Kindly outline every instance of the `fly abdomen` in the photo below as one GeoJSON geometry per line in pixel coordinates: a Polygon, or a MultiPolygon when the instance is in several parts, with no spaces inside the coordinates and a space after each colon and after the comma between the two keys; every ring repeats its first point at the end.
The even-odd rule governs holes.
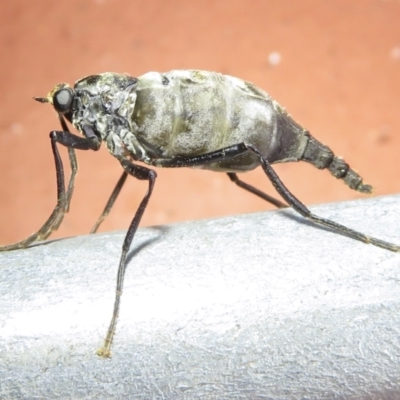
{"type": "Polygon", "coordinates": [[[364,193],[372,193],[372,185],[364,184],[362,178],[358,173],[351,169],[347,163],[342,158],[335,156],[329,147],[321,143],[308,134],[308,141],[303,155],[301,159],[310,163],[320,169],[328,169],[332,175],[338,179],[342,179],[351,189],[364,193]]]}
{"type": "Polygon", "coordinates": [[[353,170],[349,166],[344,160],[334,154],[331,149],[314,138],[311,134],[295,121],[291,117],[278,103],[274,102],[274,107],[277,113],[277,126],[279,133],[279,144],[273,154],[269,157],[269,161],[273,163],[299,161],[306,161],[314,165],[319,169],[328,169],[332,175],[338,179],[342,179],[351,189],[364,193],[372,193],[372,185],[364,184],[361,177],[353,170]]]}

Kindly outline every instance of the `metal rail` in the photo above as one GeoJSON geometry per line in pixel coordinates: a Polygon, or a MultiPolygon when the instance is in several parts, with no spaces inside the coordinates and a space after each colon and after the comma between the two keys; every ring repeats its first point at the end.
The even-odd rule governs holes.
{"type": "MultiPolygon", "coordinates": [[[[289,210],[282,210],[143,229],[139,230],[130,252],[120,316],[111,359],[100,359],[94,352],[102,343],[112,312],[116,274],[123,234],[119,232],[84,236],[32,246],[28,249],[0,254],[0,399],[51,398],[159,398],[188,399],[192,398],[295,399],[370,398],[400,399],[400,255],[355,241],[309,224],[289,210]]],[[[400,243],[400,195],[311,207],[315,213],[388,241],[400,243]]]]}

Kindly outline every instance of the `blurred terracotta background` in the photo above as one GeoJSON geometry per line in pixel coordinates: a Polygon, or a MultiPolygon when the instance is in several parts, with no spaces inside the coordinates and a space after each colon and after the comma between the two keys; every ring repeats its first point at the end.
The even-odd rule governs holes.
{"type": "MultiPolygon", "coordinates": [[[[375,186],[375,196],[400,192],[400,1],[366,0],[352,1],[292,0],[288,2],[277,0],[151,0],[43,0],[36,2],[28,0],[16,0],[1,3],[0,124],[0,243],[4,244],[21,239],[36,230],[51,212],[56,200],[55,172],[48,135],[51,129],[59,129],[57,117],[50,107],[33,101],[32,96],[44,96],[57,82],[74,82],[85,75],[108,71],[127,72],[136,77],[146,72],[193,68],[217,71],[249,80],[268,92],[314,135],[340,155],[370,183],[375,186]]],[[[223,174],[182,169],[178,170],[158,170],[158,181],[142,225],[148,225],[271,209],[269,205],[238,188],[223,174]]],[[[71,211],[54,237],[88,233],[101,211],[121,172],[118,162],[103,149],[99,152],[78,152],[80,167],[71,211]]],[[[277,165],[276,170],[289,188],[306,204],[338,201],[363,197],[324,172],[304,163],[277,165]]],[[[147,187],[146,183],[130,178],[101,231],[127,228],[147,187]]],[[[272,195],[274,189],[259,170],[241,177],[272,195]]]]}

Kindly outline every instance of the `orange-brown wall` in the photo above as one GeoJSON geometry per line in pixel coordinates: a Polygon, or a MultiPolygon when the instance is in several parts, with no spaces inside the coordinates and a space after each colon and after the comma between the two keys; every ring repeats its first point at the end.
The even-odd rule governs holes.
{"type": "MultiPolygon", "coordinates": [[[[34,102],[32,96],[44,96],[57,83],[74,81],[86,75],[106,71],[127,72],[136,77],[150,70],[162,71],[185,68],[212,70],[232,75],[251,81],[268,92],[315,136],[345,158],[365,179],[376,187],[375,195],[400,192],[400,1],[392,0],[329,1],[315,0],[190,0],[106,0],[100,1],[78,0],[42,1],[16,0],[0,4],[0,243],[4,244],[21,239],[36,230],[50,213],[56,201],[55,174],[48,135],[50,130],[59,128],[57,118],[51,107],[34,102]],[[277,65],[270,65],[269,56],[277,51],[281,58],[277,65]]],[[[176,169],[159,171],[156,188],[142,225],[163,224],[168,222],[271,209],[267,204],[233,185],[224,174],[176,169]]],[[[55,237],[87,233],[100,213],[121,171],[119,164],[104,149],[98,153],[79,152],[80,167],[71,211],[55,237]]],[[[325,171],[319,171],[306,164],[288,164],[275,167],[283,181],[306,204],[337,201],[361,197],[325,171]]],[[[146,188],[146,184],[131,178],[101,230],[126,229],[146,188]]],[[[273,189],[259,170],[242,177],[248,182],[274,195],[273,189]]]]}

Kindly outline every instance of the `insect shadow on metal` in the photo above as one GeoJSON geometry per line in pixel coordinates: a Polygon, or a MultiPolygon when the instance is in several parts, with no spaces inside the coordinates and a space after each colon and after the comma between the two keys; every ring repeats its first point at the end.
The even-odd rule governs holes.
{"type": "Polygon", "coordinates": [[[363,193],[371,193],[373,187],[363,183],[362,178],[327,147],[313,137],[290,117],[288,113],[264,91],[245,81],[218,73],[194,70],[178,70],[165,73],[150,72],[137,78],[122,74],[110,73],[89,76],[77,81],[73,88],[66,84],[59,84],[44,98],[34,98],[39,102],[52,104],[59,118],[63,130],[50,132],[50,140],[55,163],[57,187],[57,203],[49,218],[37,232],[17,243],[1,247],[0,252],[27,247],[30,243],[45,239],[59,227],[70,205],[77,169],[75,150],[98,150],[104,141],[109,151],[121,164],[123,172],[109,199],[103,212],[91,231],[95,232],[112,207],[128,175],[148,181],[148,189],[137,210],[125,236],[118,269],[115,302],[111,321],[103,345],[96,353],[101,356],[110,357],[118,316],[126,266],[127,253],[152,193],[157,174],[154,170],[135,163],[139,161],[157,167],[192,167],[227,173],[230,179],[239,186],[280,208],[290,206],[308,220],[354,239],[396,252],[400,252],[400,246],[369,236],[327,219],[315,215],[287,189],[270,164],[282,162],[306,161],[321,169],[328,169],[330,173],[353,189],[363,193]],[[260,166],[286,204],[247,184],[238,178],[237,172],[246,172],[260,166]],[[62,160],[56,144],[67,146],[71,170],[71,176],[66,189],[62,160]],[[83,136],[78,136],[70,132],[66,121],[72,124],[83,136]]]}

